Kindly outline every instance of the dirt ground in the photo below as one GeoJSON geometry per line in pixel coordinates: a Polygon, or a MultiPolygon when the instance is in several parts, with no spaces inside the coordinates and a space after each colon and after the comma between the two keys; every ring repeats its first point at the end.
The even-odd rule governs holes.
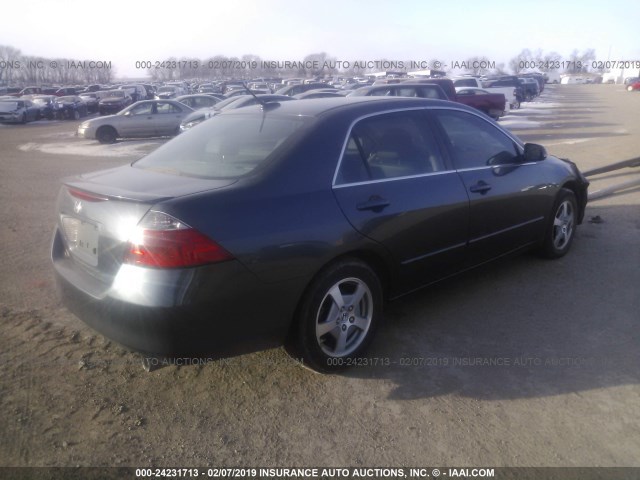
{"type": "MultiPolygon", "coordinates": [[[[123,143],[136,156],[162,142],[120,142],[117,155],[101,146],[80,144],[73,136],[77,121],[0,126],[0,226],[2,249],[0,288],[0,466],[123,466],[146,467],[233,466],[640,466],[640,188],[634,187],[591,203],[569,256],[554,262],[527,255],[486,267],[396,301],[385,308],[386,321],[370,351],[370,359],[389,359],[388,365],[367,365],[329,376],[317,375],[299,366],[281,348],[195,366],[170,366],[148,373],[141,368],[140,358],[95,333],[62,307],[56,297],[48,251],[54,220],[53,206],[61,177],[122,164],[135,158],[122,151],[123,143]]],[[[579,85],[549,87],[536,106],[526,107],[505,120],[525,140],[546,144],[551,153],[572,158],[584,170],[640,155],[639,95],[614,85],[579,85]]],[[[640,178],[640,167],[594,177],[591,191],[640,178]]]]}

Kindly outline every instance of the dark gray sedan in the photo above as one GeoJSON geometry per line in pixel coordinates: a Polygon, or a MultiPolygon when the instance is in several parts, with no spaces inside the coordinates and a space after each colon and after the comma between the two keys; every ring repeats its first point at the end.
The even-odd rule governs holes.
{"type": "Polygon", "coordinates": [[[226,111],[175,138],[135,163],[67,180],[59,192],[52,258],[64,303],[84,321],[115,341],[152,357],[221,356],[288,343],[305,364],[320,371],[331,371],[359,361],[382,320],[383,302],[513,252],[534,248],[551,259],[567,254],[586,209],[588,183],[573,163],[551,156],[539,145],[525,144],[480,113],[459,104],[426,99],[350,97],[291,101],[226,111]]]}

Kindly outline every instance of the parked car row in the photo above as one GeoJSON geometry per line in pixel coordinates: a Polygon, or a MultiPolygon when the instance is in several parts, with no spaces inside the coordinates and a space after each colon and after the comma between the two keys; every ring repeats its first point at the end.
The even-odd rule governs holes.
{"type": "Polygon", "coordinates": [[[59,97],[43,95],[36,95],[31,98],[0,98],[0,122],[7,123],[25,123],[42,119],[78,119],[88,114],[88,107],[84,100],[78,96],[67,96],[59,97]]]}
{"type": "MultiPolygon", "coordinates": [[[[129,84],[105,86],[93,85],[86,87],[63,87],[55,89],[55,95],[44,95],[45,88],[27,87],[18,92],[26,94],[23,98],[36,104],[40,110],[34,118],[68,118],[77,119],[97,111],[101,115],[114,115],[141,100],[175,100],[195,110],[209,109],[209,112],[199,112],[197,121],[191,119],[182,125],[182,131],[210,116],[212,112],[221,111],[228,104],[215,108],[220,102],[249,95],[279,95],[296,99],[350,96],[395,96],[429,98],[453,101],[474,107],[496,120],[507,113],[510,108],[518,108],[521,102],[530,101],[541,93],[544,88],[545,79],[540,75],[485,77],[437,78],[408,78],[404,76],[391,75],[387,78],[374,79],[370,77],[322,79],[257,79],[247,82],[237,80],[199,83],[178,81],[161,84],[129,84]],[[67,94],[57,98],[62,92],[67,94]]],[[[33,114],[19,109],[19,114],[10,116],[26,122],[34,119],[33,114]]],[[[246,99],[232,107],[237,108],[245,102],[250,104],[255,101],[246,99]]]]}

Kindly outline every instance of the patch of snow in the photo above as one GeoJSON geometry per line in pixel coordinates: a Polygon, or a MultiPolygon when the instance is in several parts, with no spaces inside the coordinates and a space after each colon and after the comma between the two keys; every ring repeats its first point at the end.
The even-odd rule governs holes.
{"type": "Polygon", "coordinates": [[[524,118],[514,118],[505,118],[500,120],[499,124],[505,128],[510,129],[525,129],[538,128],[541,126],[542,122],[535,121],[524,118]]]}
{"type": "Polygon", "coordinates": [[[551,102],[531,102],[527,103],[527,108],[559,108],[563,106],[561,103],[551,102]]]}
{"type": "Polygon", "coordinates": [[[580,139],[577,139],[565,140],[557,142],[551,143],[545,143],[545,146],[568,145],[572,145],[589,141],[593,140],[593,138],[584,138],[580,139]]]}
{"type": "Polygon", "coordinates": [[[101,144],[92,140],[83,140],[67,143],[40,143],[30,142],[19,146],[18,149],[22,151],[39,151],[45,153],[60,155],[73,155],[90,156],[113,157],[139,157],[148,153],[166,141],[158,139],[151,141],[124,141],[109,145],[101,144]]]}

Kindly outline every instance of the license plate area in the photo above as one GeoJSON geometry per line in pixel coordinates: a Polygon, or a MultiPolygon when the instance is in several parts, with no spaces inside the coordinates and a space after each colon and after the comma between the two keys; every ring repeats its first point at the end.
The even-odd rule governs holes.
{"type": "Polygon", "coordinates": [[[82,261],[94,267],[98,265],[98,254],[99,232],[98,226],[75,217],[63,216],[61,219],[69,250],[72,255],[82,261]]]}

